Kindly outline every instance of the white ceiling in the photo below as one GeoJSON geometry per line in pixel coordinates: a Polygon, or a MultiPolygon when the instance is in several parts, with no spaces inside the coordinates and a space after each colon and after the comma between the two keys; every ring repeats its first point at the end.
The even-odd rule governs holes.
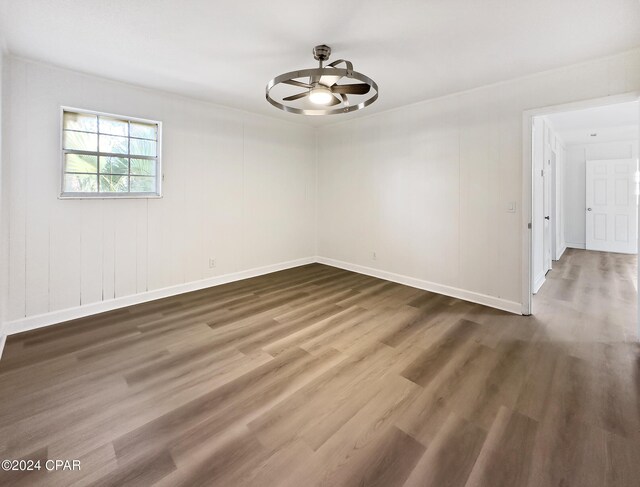
{"type": "Polygon", "coordinates": [[[558,113],[546,117],[566,145],[618,141],[633,139],[637,140],[640,134],[640,102],[630,102],[594,108],[558,113]]]}
{"type": "Polygon", "coordinates": [[[353,61],[355,69],[373,78],[380,86],[380,100],[364,111],[339,117],[352,117],[619,52],[640,45],[640,1],[634,0],[328,0],[305,2],[289,0],[234,1],[210,0],[0,0],[0,29],[10,53],[89,73],[173,92],[247,110],[315,124],[339,120],[334,117],[303,117],[280,112],[263,100],[266,81],[282,72],[316,66],[310,51],[315,44],[326,43],[334,49],[332,59],[345,58],[353,61]]]}

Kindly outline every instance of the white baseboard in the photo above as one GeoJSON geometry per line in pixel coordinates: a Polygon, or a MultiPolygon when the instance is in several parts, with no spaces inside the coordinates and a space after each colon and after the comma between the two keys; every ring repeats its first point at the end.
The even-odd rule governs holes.
{"type": "Polygon", "coordinates": [[[533,294],[537,294],[540,289],[544,283],[546,279],[545,276],[545,272],[543,271],[543,272],[539,273],[534,280],[533,290],[533,294]]]}
{"type": "Polygon", "coordinates": [[[116,309],[189,292],[241,280],[316,262],[315,256],[299,259],[223,275],[159,289],[138,294],[52,312],[32,316],[8,322],[4,324],[4,332],[8,335],[14,334],[39,328],[116,309]]]}
{"type": "Polygon", "coordinates": [[[445,295],[517,314],[522,314],[522,307],[521,303],[453,287],[398,274],[368,267],[323,257],[318,257],[316,262],[367,275],[406,285],[412,287],[445,295]]]}
{"type": "Polygon", "coordinates": [[[1,336],[0,334],[0,359],[2,358],[2,354],[6,341],[7,335],[2,334],[1,336]]]}
{"type": "Polygon", "coordinates": [[[586,249],[586,247],[585,243],[578,243],[570,242],[566,242],[566,246],[567,248],[580,249],[586,249]]]}
{"type": "Polygon", "coordinates": [[[421,289],[480,304],[517,314],[521,314],[521,304],[516,302],[398,274],[323,257],[309,257],[238,272],[164,288],[133,295],[37,315],[7,322],[4,325],[4,335],[0,335],[0,356],[5,342],[6,336],[113,310],[146,302],[258,276],[316,262],[375,277],[421,289]]]}
{"type": "Polygon", "coordinates": [[[567,249],[567,245],[565,244],[563,244],[557,256],[557,259],[555,260],[559,261],[566,250],[567,249]]]}

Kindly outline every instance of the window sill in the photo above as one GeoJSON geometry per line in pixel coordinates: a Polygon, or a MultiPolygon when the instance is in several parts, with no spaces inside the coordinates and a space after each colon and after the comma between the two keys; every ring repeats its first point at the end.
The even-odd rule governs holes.
{"type": "Polygon", "coordinates": [[[128,193],[124,194],[104,194],[106,193],[92,194],[67,193],[65,194],[58,194],[58,200],[73,200],[84,199],[93,200],[97,199],[106,200],[129,199],[161,199],[163,195],[155,194],[132,194],[128,193]]]}

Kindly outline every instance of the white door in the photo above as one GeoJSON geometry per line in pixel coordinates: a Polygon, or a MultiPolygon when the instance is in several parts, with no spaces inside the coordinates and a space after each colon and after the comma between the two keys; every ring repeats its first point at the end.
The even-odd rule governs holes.
{"type": "Polygon", "coordinates": [[[558,253],[557,240],[558,242],[558,212],[556,208],[558,204],[558,201],[556,197],[556,189],[558,186],[558,171],[556,167],[556,155],[555,151],[551,151],[551,164],[549,167],[549,171],[551,183],[549,190],[549,199],[551,203],[549,207],[549,211],[550,219],[546,220],[549,225],[549,230],[551,241],[549,248],[551,249],[549,255],[549,263],[551,267],[554,260],[559,260],[555,257],[558,253]]]}
{"type": "Polygon", "coordinates": [[[637,253],[637,212],[636,175],[638,164],[637,160],[615,159],[613,160],[596,160],[586,161],[586,248],[592,250],[626,253],[637,253]]]}
{"type": "Polygon", "coordinates": [[[544,269],[545,273],[552,269],[552,228],[551,224],[552,204],[552,179],[551,156],[551,151],[547,150],[545,153],[544,167],[543,174],[544,186],[543,223],[544,241],[543,245],[544,251],[544,269]]]}

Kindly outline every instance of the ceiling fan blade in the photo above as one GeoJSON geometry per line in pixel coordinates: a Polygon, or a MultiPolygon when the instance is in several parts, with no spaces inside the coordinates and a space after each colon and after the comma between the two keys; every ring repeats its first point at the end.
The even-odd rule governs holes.
{"type": "Polygon", "coordinates": [[[342,77],[343,76],[331,75],[324,75],[319,79],[318,83],[328,87],[331,87],[337,83],[342,77]]]}
{"type": "Polygon", "coordinates": [[[304,97],[308,95],[310,93],[308,92],[303,92],[301,93],[283,98],[283,101],[291,101],[299,99],[304,97]]]}
{"type": "Polygon", "coordinates": [[[352,94],[362,95],[369,92],[371,87],[365,83],[361,84],[336,85],[334,85],[331,89],[333,93],[352,94]]]}
{"type": "Polygon", "coordinates": [[[341,103],[341,100],[337,97],[334,94],[332,101],[327,105],[329,106],[333,106],[337,105],[341,103]]]}
{"type": "Polygon", "coordinates": [[[294,86],[305,88],[311,88],[313,87],[309,84],[298,81],[294,79],[292,79],[288,80],[282,81],[283,84],[288,84],[294,86]]]}

